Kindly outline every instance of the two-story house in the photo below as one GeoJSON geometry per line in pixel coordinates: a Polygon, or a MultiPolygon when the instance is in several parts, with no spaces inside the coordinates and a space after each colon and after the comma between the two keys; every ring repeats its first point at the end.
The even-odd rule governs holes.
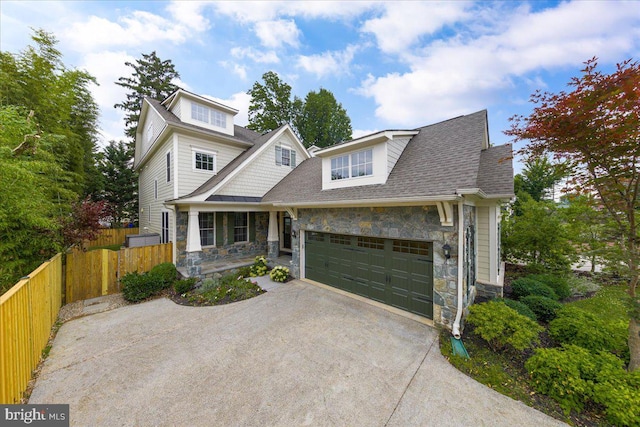
{"type": "Polygon", "coordinates": [[[236,110],[180,89],[163,101],[144,99],[137,136],[135,167],[140,173],[140,227],[161,234],[163,241],[174,241],[176,265],[188,275],[203,276],[210,265],[262,254],[275,259],[282,251],[291,251],[291,274],[297,278],[328,285],[446,325],[456,332],[463,308],[472,302],[475,294],[502,294],[499,229],[501,203],[513,196],[513,174],[510,145],[490,147],[486,110],[416,129],[383,131],[319,150],[310,155],[287,125],[263,135],[232,124],[236,110]]]}

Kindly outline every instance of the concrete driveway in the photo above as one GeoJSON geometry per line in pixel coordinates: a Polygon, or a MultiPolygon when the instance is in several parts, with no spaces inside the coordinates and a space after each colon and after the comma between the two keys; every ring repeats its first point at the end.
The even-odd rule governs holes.
{"type": "Polygon", "coordinates": [[[365,426],[557,426],[564,424],[481,385],[457,371],[439,353],[436,329],[345,296],[299,281],[293,281],[253,299],[224,306],[199,308],[178,306],[166,298],[69,321],[61,327],[28,403],[70,403],[71,426],[283,426],[306,425],[365,426]]]}

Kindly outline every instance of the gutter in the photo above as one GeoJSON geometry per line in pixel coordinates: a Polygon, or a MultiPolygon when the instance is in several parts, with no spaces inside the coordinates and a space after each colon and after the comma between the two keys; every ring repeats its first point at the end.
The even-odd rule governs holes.
{"type": "Polygon", "coordinates": [[[456,339],[460,339],[461,337],[460,325],[462,316],[463,306],[463,264],[464,242],[464,228],[463,224],[464,220],[463,207],[463,202],[461,199],[458,203],[458,255],[457,259],[458,263],[457,294],[457,313],[452,328],[452,334],[456,339]]]}

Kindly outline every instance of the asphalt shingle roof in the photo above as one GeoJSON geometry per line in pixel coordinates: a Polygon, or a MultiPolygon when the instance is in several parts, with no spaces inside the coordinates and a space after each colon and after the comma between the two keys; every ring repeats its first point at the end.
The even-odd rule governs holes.
{"type": "Polygon", "coordinates": [[[479,188],[489,196],[508,195],[513,194],[513,170],[510,158],[511,146],[507,145],[482,150],[484,139],[488,131],[487,122],[487,111],[483,110],[478,112],[416,129],[420,132],[411,139],[390,174],[385,184],[379,184],[326,190],[322,190],[321,158],[315,157],[303,162],[263,197],[263,202],[286,203],[343,202],[371,199],[389,199],[407,197],[426,197],[456,195],[457,190],[479,188]]]}

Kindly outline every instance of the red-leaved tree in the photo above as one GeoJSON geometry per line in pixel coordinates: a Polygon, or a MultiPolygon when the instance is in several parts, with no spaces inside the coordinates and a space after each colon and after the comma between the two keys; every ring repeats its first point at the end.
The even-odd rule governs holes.
{"type": "Polygon", "coordinates": [[[538,91],[532,95],[531,100],[536,106],[528,117],[512,116],[512,128],[504,133],[515,137],[516,141],[527,141],[521,152],[535,156],[553,155],[556,160],[566,162],[573,172],[572,179],[576,189],[596,195],[596,200],[603,205],[615,222],[620,239],[618,243],[628,281],[628,291],[633,309],[629,326],[630,371],[640,368],[640,303],[638,299],[637,289],[640,273],[640,238],[638,224],[640,217],[639,191],[640,187],[640,63],[629,60],[617,65],[616,70],[610,74],[605,74],[597,70],[597,58],[587,61],[580,77],[573,77],[569,85],[573,90],[556,94],[538,91]]]}
{"type": "Polygon", "coordinates": [[[98,236],[100,232],[100,221],[105,220],[111,217],[109,204],[105,201],[101,201],[93,202],[88,195],[84,200],[73,203],[70,215],[62,218],[61,221],[62,225],[61,230],[63,247],[67,248],[73,245],[77,245],[83,248],[83,244],[87,241],[95,240],[98,236]]]}

